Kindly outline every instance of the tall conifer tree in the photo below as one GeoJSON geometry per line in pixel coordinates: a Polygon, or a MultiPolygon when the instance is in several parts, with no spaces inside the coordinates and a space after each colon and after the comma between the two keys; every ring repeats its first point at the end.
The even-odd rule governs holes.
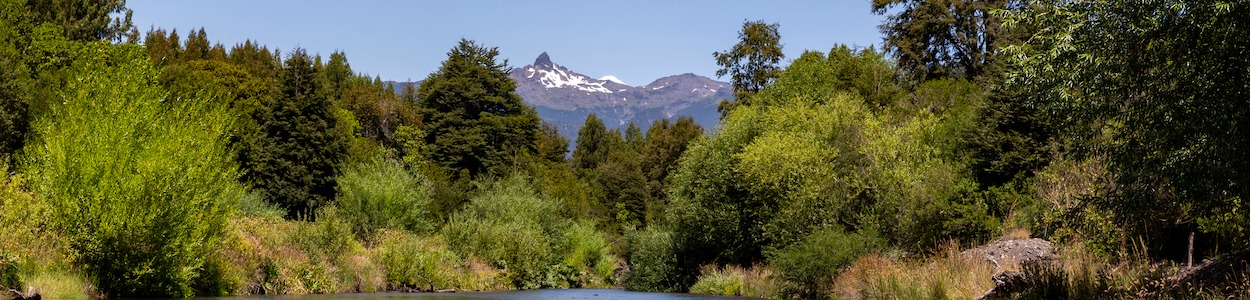
{"type": "Polygon", "coordinates": [[[540,119],[533,108],[522,103],[522,98],[516,94],[516,84],[508,76],[510,69],[505,62],[496,61],[499,51],[494,47],[486,47],[463,38],[448,54],[448,58],[437,71],[431,74],[417,90],[418,110],[426,127],[426,144],[430,146],[429,159],[445,167],[469,176],[490,173],[501,173],[513,164],[517,155],[528,152],[533,153],[538,135],[540,119]]]}

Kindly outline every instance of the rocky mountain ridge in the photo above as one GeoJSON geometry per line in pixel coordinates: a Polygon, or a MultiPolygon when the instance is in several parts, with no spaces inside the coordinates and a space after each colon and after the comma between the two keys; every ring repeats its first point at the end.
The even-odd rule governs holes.
{"type": "MultiPolygon", "coordinates": [[[[688,115],[707,130],[719,124],[719,115],[716,108],[721,100],[732,98],[732,87],[727,83],[689,73],[664,77],[642,86],[629,86],[612,75],[603,76],[598,79],[578,73],[555,63],[545,51],[537,57],[533,64],[513,68],[509,76],[517,83],[517,92],[527,104],[535,107],[540,117],[558,127],[561,134],[573,141],[588,114],[594,113],[610,128],[624,129],[631,121],[645,130],[656,120],[688,115]]],[[[421,84],[397,82],[394,86],[397,92],[406,84],[421,84]]]]}

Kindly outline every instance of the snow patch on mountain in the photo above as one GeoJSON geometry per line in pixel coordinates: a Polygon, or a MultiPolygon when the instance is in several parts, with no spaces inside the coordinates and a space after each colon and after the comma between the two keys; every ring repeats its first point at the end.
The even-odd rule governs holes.
{"type": "Polygon", "coordinates": [[[609,81],[617,83],[618,84],[627,85],[629,85],[624,82],[618,78],[613,75],[607,75],[600,78],[598,79],[601,81],[609,81]]]}

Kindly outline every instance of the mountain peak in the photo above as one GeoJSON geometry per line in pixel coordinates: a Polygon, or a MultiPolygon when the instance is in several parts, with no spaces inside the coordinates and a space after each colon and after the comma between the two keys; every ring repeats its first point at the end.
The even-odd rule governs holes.
{"type": "Polygon", "coordinates": [[[545,66],[549,68],[554,68],[554,64],[550,59],[547,53],[546,52],[542,52],[535,61],[533,65],[537,67],[541,66],[545,66]]]}

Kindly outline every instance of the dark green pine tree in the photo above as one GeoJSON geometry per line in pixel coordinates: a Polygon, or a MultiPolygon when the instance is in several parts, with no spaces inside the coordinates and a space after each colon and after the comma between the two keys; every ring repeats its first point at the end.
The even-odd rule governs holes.
{"type": "Polygon", "coordinates": [[[644,141],[644,137],[640,127],[631,120],[624,133],[624,139],[625,145],[629,148],[634,151],[640,151],[644,141]]]}
{"type": "Polygon", "coordinates": [[[418,110],[426,127],[426,143],[430,148],[427,158],[458,174],[472,176],[503,173],[514,164],[518,154],[533,153],[538,136],[540,119],[533,108],[523,104],[521,97],[515,93],[516,85],[508,76],[510,69],[505,61],[501,63],[496,61],[499,51],[494,47],[488,48],[463,38],[448,54],[448,59],[422,83],[417,94],[418,110]]]}
{"type": "Polygon", "coordinates": [[[537,141],[537,157],[550,162],[559,163],[565,162],[566,155],[568,151],[569,142],[568,139],[560,135],[555,124],[549,123],[543,120],[541,127],[539,138],[537,141]]]}
{"type": "Polygon", "coordinates": [[[594,113],[590,113],[587,117],[585,123],[579,130],[575,148],[572,154],[573,163],[575,167],[585,170],[593,170],[600,164],[606,161],[608,152],[612,147],[608,131],[603,123],[594,113]]]}
{"type": "Polygon", "coordinates": [[[331,200],[335,192],[335,180],[338,165],[345,157],[347,149],[347,139],[340,130],[335,130],[337,123],[330,100],[324,97],[312,59],[303,49],[296,49],[287,59],[278,76],[280,94],[253,115],[260,132],[245,138],[241,159],[241,163],[245,170],[245,178],[271,202],[285,208],[288,218],[311,217],[315,209],[331,200]]]}

